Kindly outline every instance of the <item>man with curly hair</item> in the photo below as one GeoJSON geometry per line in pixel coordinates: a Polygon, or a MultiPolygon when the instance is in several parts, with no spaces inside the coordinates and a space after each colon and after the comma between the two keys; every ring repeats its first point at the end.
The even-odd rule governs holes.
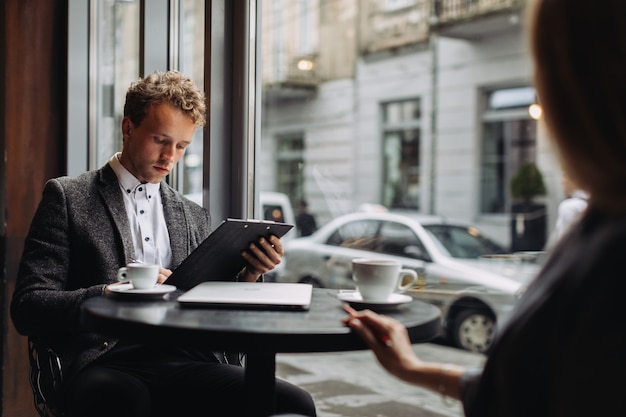
{"type": "MultiPolygon", "coordinates": [[[[134,260],[161,265],[158,282],[163,283],[172,272],[210,233],[210,219],[208,211],[187,199],[164,182],[191,142],[196,128],[205,124],[206,103],[204,95],[190,79],[175,71],[152,73],[132,84],[127,93],[122,124],[123,147],[104,167],[73,178],[64,177],[48,180],[25,243],[11,306],[11,316],[17,330],[38,345],[51,349],[58,355],[63,369],[62,406],[67,417],[82,416],[146,416],[198,415],[200,409],[210,416],[243,415],[244,370],[237,364],[230,364],[225,353],[186,350],[155,346],[146,346],[84,330],[80,324],[80,306],[85,299],[107,293],[117,282],[117,270],[134,260]]],[[[273,236],[260,241],[243,255],[247,264],[235,277],[242,281],[255,281],[281,261],[283,248],[279,238],[273,236]]],[[[315,415],[315,408],[309,393],[282,381],[276,381],[276,412],[315,415]]]]}

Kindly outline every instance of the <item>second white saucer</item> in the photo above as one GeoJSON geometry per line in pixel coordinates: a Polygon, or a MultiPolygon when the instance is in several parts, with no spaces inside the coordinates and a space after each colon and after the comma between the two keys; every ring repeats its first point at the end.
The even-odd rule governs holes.
{"type": "Polygon", "coordinates": [[[340,300],[348,302],[349,304],[363,308],[370,308],[375,309],[395,307],[412,301],[413,298],[405,294],[394,293],[386,301],[376,301],[364,300],[358,291],[354,290],[355,291],[339,291],[338,297],[340,300]]]}

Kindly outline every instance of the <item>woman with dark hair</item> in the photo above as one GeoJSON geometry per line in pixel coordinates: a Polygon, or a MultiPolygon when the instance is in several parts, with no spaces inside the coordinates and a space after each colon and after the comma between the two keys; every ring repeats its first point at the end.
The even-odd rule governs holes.
{"type": "Polygon", "coordinates": [[[532,2],[529,12],[531,48],[535,65],[535,82],[547,126],[564,170],[589,194],[588,207],[580,220],[556,246],[539,274],[520,300],[515,312],[497,336],[483,369],[467,369],[458,366],[424,362],[415,355],[404,327],[390,318],[367,311],[357,312],[347,307],[349,315],[345,320],[370,346],[383,366],[392,374],[408,382],[462,400],[466,416],[476,417],[529,416],[608,416],[624,414],[623,394],[626,390],[626,311],[622,305],[626,287],[623,259],[626,242],[626,2],[622,0],[537,0],[532,2]],[[385,345],[378,342],[381,338],[391,341],[385,345]]]}

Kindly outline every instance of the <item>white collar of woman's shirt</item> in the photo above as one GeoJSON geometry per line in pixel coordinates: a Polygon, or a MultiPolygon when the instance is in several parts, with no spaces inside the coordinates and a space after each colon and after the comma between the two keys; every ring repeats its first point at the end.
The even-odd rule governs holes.
{"type": "Polygon", "coordinates": [[[571,197],[572,198],[579,198],[585,200],[586,200],[589,198],[589,194],[587,192],[580,190],[576,190],[572,192],[571,197]]]}

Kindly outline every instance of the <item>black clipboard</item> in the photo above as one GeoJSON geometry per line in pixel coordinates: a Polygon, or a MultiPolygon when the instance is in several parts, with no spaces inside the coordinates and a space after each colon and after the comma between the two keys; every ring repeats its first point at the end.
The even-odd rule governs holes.
{"type": "Polygon", "coordinates": [[[182,290],[188,290],[202,282],[209,281],[232,281],[236,275],[246,264],[241,252],[248,249],[250,242],[257,242],[260,237],[268,238],[272,235],[282,237],[295,226],[290,224],[261,220],[248,220],[227,218],[177,267],[163,284],[173,285],[182,290]]]}

